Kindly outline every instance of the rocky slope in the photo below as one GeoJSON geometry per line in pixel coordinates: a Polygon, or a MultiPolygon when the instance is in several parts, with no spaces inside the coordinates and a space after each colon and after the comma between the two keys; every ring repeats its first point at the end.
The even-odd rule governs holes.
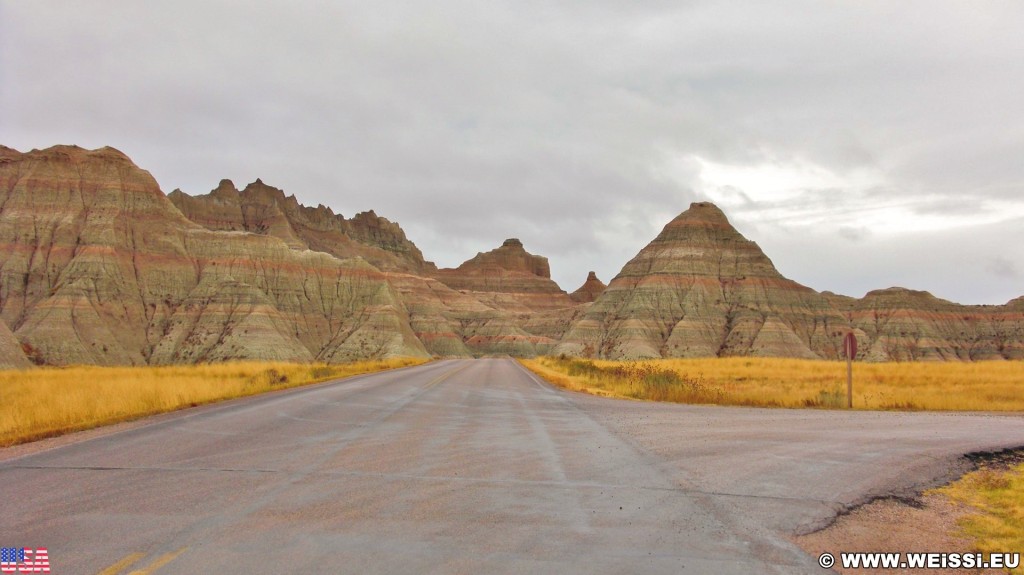
{"type": "Polygon", "coordinates": [[[230,180],[222,180],[216,189],[205,195],[190,196],[177,189],[167,196],[187,218],[210,230],[221,231],[245,231],[279,238],[292,248],[326,252],[342,259],[360,256],[381,270],[407,271],[420,274],[431,273],[436,269],[433,263],[425,261],[421,252],[405,235],[403,230],[396,224],[376,215],[373,211],[358,213],[350,220],[334,213],[331,209],[322,205],[313,208],[300,205],[294,195],[286,196],[282,190],[265,184],[259,178],[239,192],[230,180]]]}
{"type": "Polygon", "coordinates": [[[495,308],[527,313],[533,311],[561,309],[572,307],[576,304],[550,277],[550,270],[547,258],[528,253],[519,239],[513,238],[504,241],[502,246],[485,253],[479,253],[456,268],[438,270],[435,277],[450,288],[471,294],[495,308]]]}
{"type": "Polygon", "coordinates": [[[1003,306],[964,306],[938,298],[927,292],[895,287],[870,292],[861,300],[851,299],[834,302],[855,329],[862,344],[861,356],[865,359],[879,361],[1024,359],[1024,309],[1019,298],[1003,306]]]}
{"type": "Polygon", "coordinates": [[[0,147],[0,318],[38,361],[53,364],[151,364],[221,360],[235,358],[328,361],[394,355],[426,355],[426,350],[409,327],[407,310],[381,272],[359,259],[342,260],[328,254],[302,249],[282,230],[283,222],[270,211],[260,216],[272,233],[214,232],[191,222],[165,197],[150,174],[134,165],[124,154],[111,148],[88,151],[71,145],[24,153],[0,147]]]}
{"type": "Polygon", "coordinates": [[[455,269],[437,270],[396,224],[367,211],[347,219],[322,206],[311,208],[301,205],[295,197],[257,180],[240,191],[228,180],[222,180],[216,189],[203,196],[189,196],[176,189],[168,197],[188,219],[212,231],[242,231],[279,238],[292,248],[318,250],[343,259],[358,256],[387,273],[388,280],[408,310],[411,329],[427,351],[437,356],[468,356],[501,353],[530,356],[551,349],[568,325],[570,315],[556,313],[577,305],[551,280],[548,259],[527,253],[519,239],[509,239],[498,249],[478,254],[455,269]],[[546,321],[534,322],[527,315],[547,311],[546,321]]]}
{"type": "Polygon", "coordinates": [[[0,321],[0,369],[21,369],[30,367],[31,363],[29,359],[24,352],[21,344],[3,321],[0,321]]]}
{"type": "Polygon", "coordinates": [[[859,358],[871,360],[1021,359],[1024,323],[1018,299],[1005,306],[960,306],[921,292],[897,288],[872,292],[862,299],[816,292],[782,276],[758,246],[740,235],[715,205],[697,202],[665,227],[658,237],[629,262],[563,338],[554,353],[604,357],[613,359],[749,355],[815,358],[840,358],[842,336],[852,329],[861,341],[859,358]]]}

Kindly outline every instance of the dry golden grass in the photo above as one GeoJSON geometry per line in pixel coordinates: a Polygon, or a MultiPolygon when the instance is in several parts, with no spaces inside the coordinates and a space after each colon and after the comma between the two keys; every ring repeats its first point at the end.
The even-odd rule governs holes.
{"type": "Polygon", "coordinates": [[[4,406],[0,423],[0,447],[203,404],[354,375],[420,364],[427,360],[412,358],[397,358],[385,360],[356,362],[344,364],[298,364],[279,362],[240,362],[186,366],[146,367],[79,367],[0,371],[0,405],[4,406]]]}
{"type": "MultiPolygon", "coordinates": [[[[622,362],[544,357],[522,362],[525,366],[557,385],[571,389],[616,397],[691,403],[777,407],[846,407],[846,362],[770,358],[705,358],[622,362]]],[[[1024,410],[1024,361],[991,361],[968,363],[854,363],[854,409],[1019,411],[1024,410]]]]}
{"type": "MultiPolygon", "coordinates": [[[[969,507],[973,511],[958,522],[963,534],[974,542],[977,551],[985,553],[1019,552],[1024,550],[1024,463],[1006,470],[984,468],[966,475],[958,481],[935,491],[969,507]]],[[[1024,567],[1019,567],[1009,572],[1024,575],[1024,567]]]]}

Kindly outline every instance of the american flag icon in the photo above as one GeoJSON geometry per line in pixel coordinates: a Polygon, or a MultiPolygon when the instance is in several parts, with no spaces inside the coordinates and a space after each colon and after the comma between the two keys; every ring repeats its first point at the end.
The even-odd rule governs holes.
{"type": "Polygon", "coordinates": [[[5,547],[0,550],[0,573],[22,574],[37,573],[51,573],[47,548],[9,548],[5,547]]]}

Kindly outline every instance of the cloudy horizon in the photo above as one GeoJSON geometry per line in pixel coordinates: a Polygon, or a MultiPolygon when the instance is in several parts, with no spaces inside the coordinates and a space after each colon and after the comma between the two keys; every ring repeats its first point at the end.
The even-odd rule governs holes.
{"type": "Polygon", "coordinates": [[[116,0],[98,7],[43,1],[0,3],[0,143],[23,151],[60,144],[117,148],[154,175],[164,192],[207,193],[226,177],[240,188],[259,178],[310,205],[321,203],[348,217],[369,209],[399,224],[429,260],[448,268],[517,236],[530,252],[550,258],[553,279],[570,292],[593,270],[607,283],[670,220],[695,201],[715,201],[741,233],[758,243],[785,276],[816,289],[860,297],[870,290],[899,285],[965,304],[1002,304],[1024,292],[1024,110],[1016,101],[1024,89],[1023,3],[780,2],[771,8],[728,2],[472,2],[288,3],[179,2],[163,5],[116,0]]]}

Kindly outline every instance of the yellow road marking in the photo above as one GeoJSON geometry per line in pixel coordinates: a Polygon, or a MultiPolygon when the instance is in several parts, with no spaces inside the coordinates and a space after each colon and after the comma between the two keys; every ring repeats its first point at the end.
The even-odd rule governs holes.
{"type": "Polygon", "coordinates": [[[131,554],[123,558],[116,563],[99,572],[98,575],[115,575],[125,568],[131,565],[144,556],[144,553],[139,552],[131,554]]]}
{"type": "Polygon", "coordinates": [[[467,364],[450,372],[448,372],[443,374],[435,378],[426,384],[424,385],[424,389],[428,389],[438,384],[445,379],[450,376],[454,375],[459,372],[467,368],[471,364],[467,364]]]}
{"type": "Polygon", "coordinates": [[[149,575],[173,560],[187,549],[187,547],[183,547],[177,551],[165,554],[160,557],[148,566],[144,568],[132,572],[128,575],[149,575]]]}

